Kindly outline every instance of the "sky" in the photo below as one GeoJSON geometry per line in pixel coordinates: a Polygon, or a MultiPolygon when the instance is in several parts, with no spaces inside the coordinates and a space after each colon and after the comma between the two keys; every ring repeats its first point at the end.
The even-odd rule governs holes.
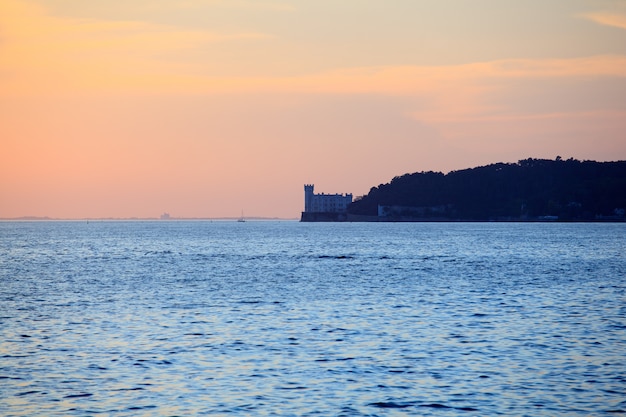
{"type": "Polygon", "coordinates": [[[155,217],[166,211],[173,217],[222,217],[253,216],[298,218],[304,206],[303,184],[313,183],[316,192],[366,194],[369,189],[406,173],[429,171],[443,172],[530,158],[556,158],[605,161],[626,160],[626,0],[8,0],[0,0],[0,218],[47,216],[56,218],[155,217]]]}

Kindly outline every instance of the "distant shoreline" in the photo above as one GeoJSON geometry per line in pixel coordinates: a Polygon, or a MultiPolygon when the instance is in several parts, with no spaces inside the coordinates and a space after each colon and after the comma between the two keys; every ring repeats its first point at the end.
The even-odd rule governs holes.
{"type": "MultiPolygon", "coordinates": [[[[99,218],[58,218],[48,217],[26,216],[10,218],[0,218],[0,221],[156,221],[160,222],[185,221],[237,221],[240,217],[218,217],[214,218],[204,217],[182,217],[180,218],[172,217],[168,219],[161,219],[157,217],[152,217],[142,218],[138,217],[118,218],[113,217],[99,218]]],[[[246,221],[295,221],[300,220],[297,218],[263,217],[246,217],[246,221]]]]}
{"type": "MultiPolygon", "coordinates": [[[[568,223],[626,223],[626,219],[614,219],[572,220],[546,220],[534,219],[482,220],[452,219],[355,219],[340,221],[302,221],[297,218],[246,217],[246,221],[277,221],[311,223],[539,223],[552,224],[557,223],[561,224],[568,223]]],[[[17,218],[0,218],[0,222],[118,222],[139,221],[164,223],[171,222],[198,221],[213,222],[237,222],[239,218],[235,217],[209,218],[172,218],[165,220],[156,217],[150,218],[64,218],[38,217],[19,217],[17,218]]]]}

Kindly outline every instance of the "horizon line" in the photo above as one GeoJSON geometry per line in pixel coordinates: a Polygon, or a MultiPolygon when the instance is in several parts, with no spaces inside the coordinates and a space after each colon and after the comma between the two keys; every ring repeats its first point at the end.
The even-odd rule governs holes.
{"type": "MultiPolygon", "coordinates": [[[[126,221],[130,220],[137,221],[158,221],[163,222],[174,221],[197,220],[216,220],[218,221],[237,220],[241,217],[170,217],[167,219],[162,219],[159,217],[68,217],[30,216],[20,216],[18,217],[0,217],[0,221],[106,221],[126,221]]],[[[246,216],[245,220],[282,220],[286,221],[291,220],[300,220],[296,217],[275,217],[253,216],[246,216]]]]}

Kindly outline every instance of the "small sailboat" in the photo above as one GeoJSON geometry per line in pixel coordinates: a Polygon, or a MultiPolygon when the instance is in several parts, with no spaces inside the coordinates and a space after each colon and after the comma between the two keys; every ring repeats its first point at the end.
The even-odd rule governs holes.
{"type": "Polygon", "coordinates": [[[246,221],[243,214],[243,209],[241,215],[241,217],[236,221],[240,222],[244,222],[246,221]]]}

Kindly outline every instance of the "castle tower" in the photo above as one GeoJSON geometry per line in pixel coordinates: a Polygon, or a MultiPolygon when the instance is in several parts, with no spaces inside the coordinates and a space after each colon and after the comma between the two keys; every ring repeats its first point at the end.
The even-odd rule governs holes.
{"type": "Polygon", "coordinates": [[[306,184],[304,185],[305,197],[305,201],[304,212],[309,212],[313,211],[312,209],[314,194],[314,185],[310,184],[306,184]]]}

